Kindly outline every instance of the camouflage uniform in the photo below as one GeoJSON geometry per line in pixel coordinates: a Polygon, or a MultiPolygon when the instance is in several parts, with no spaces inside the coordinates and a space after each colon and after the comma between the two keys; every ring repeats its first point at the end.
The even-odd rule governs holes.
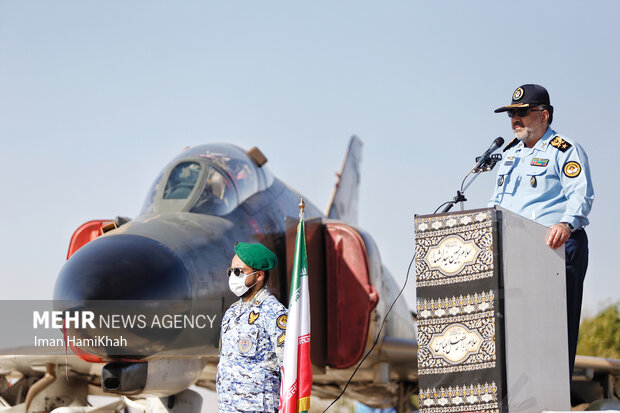
{"type": "Polygon", "coordinates": [[[216,383],[219,412],[276,412],[279,406],[280,370],[282,365],[287,312],[286,308],[264,287],[249,302],[237,301],[227,310],[222,321],[221,332],[221,346],[216,383]]]}

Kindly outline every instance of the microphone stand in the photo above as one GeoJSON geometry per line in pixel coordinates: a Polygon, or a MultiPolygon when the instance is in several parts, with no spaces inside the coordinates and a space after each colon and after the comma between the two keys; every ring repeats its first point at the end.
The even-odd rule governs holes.
{"type": "Polygon", "coordinates": [[[492,170],[497,162],[502,158],[501,154],[495,154],[487,158],[482,164],[478,164],[479,159],[476,159],[477,164],[474,167],[465,177],[462,182],[460,190],[457,190],[457,193],[453,200],[446,203],[447,205],[442,209],[441,213],[446,213],[450,211],[457,203],[467,201],[464,195],[465,191],[473,182],[478,176],[480,172],[484,172],[492,170]],[[474,172],[474,176],[464,186],[466,179],[474,172]]]}
{"type": "MultiPolygon", "coordinates": [[[[457,193],[453,200],[448,202],[447,204],[441,212],[441,213],[445,213],[449,212],[451,208],[458,203],[467,201],[464,195],[465,191],[478,176],[478,174],[475,174],[464,187],[461,184],[461,189],[456,191],[457,193]]],[[[471,170],[466,176],[463,181],[463,184],[467,178],[471,174],[471,170]]]]}

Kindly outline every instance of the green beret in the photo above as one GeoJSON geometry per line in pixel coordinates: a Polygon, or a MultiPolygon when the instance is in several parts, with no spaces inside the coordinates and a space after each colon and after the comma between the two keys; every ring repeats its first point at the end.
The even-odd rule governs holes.
{"type": "Polygon", "coordinates": [[[264,271],[273,269],[277,265],[278,261],[276,255],[270,250],[263,245],[258,243],[244,243],[242,242],[235,245],[234,249],[237,256],[249,267],[255,270],[264,271]]]}

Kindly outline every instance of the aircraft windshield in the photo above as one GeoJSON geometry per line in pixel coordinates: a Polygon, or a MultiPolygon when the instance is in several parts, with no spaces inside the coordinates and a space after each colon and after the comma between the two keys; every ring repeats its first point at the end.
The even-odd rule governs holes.
{"type": "Polygon", "coordinates": [[[194,205],[191,209],[191,212],[204,213],[214,215],[225,215],[237,206],[237,199],[236,192],[231,181],[215,168],[209,166],[205,175],[205,184],[204,188],[200,193],[194,205]]]}
{"type": "Polygon", "coordinates": [[[183,162],[175,167],[169,176],[164,192],[163,199],[187,199],[192,192],[197,181],[201,170],[200,164],[193,162],[183,162]]]}

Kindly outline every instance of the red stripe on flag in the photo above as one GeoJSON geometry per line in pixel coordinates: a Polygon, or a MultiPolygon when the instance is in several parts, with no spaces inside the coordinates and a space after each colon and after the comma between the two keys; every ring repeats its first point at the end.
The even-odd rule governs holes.
{"type": "Polygon", "coordinates": [[[299,399],[311,396],[312,382],[312,370],[310,356],[310,334],[300,337],[298,348],[297,383],[299,387],[299,399]]]}
{"type": "Polygon", "coordinates": [[[297,382],[295,382],[287,391],[281,402],[281,407],[280,405],[279,413],[297,413],[297,382]]]}

